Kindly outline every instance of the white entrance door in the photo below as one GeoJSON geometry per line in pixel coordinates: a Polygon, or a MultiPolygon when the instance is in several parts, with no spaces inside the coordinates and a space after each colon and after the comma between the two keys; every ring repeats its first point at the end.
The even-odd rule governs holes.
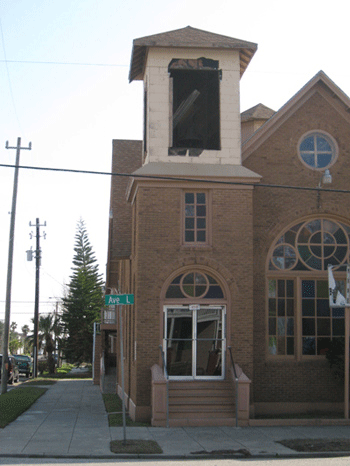
{"type": "Polygon", "coordinates": [[[224,378],[225,359],[225,349],[226,345],[225,336],[225,328],[226,306],[208,306],[196,304],[198,305],[170,306],[164,306],[165,323],[164,328],[164,349],[166,356],[168,374],[171,377],[188,378],[224,378]]]}

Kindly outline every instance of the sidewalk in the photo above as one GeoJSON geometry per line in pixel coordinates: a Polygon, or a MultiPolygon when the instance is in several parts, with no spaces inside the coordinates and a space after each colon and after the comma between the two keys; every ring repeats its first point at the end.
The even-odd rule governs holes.
{"type": "MultiPolygon", "coordinates": [[[[99,387],[92,384],[91,380],[59,380],[56,384],[48,387],[48,391],[26,412],[5,428],[0,430],[0,456],[41,457],[118,458],[118,455],[110,452],[109,444],[111,440],[123,440],[123,427],[108,427],[108,421],[99,387]]],[[[281,439],[316,439],[349,438],[350,426],[322,426],[318,427],[249,427],[245,428],[225,427],[209,427],[205,428],[195,427],[172,428],[140,427],[126,427],[126,439],[156,440],[164,452],[160,455],[142,455],[148,458],[157,456],[162,459],[169,458],[213,458],[222,457],[223,453],[232,457],[241,457],[248,455],[255,457],[285,457],[318,456],[317,454],[298,453],[277,443],[281,439]]],[[[331,453],[324,453],[323,456],[335,456],[331,453]]],[[[125,458],[137,455],[119,455],[125,458]]]]}

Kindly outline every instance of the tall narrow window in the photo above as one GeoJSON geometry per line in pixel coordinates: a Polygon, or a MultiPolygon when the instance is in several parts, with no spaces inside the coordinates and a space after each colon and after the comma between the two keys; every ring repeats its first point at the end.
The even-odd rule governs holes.
{"type": "Polygon", "coordinates": [[[294,355],[294,309],[295,305],[294,288],[294,281],[281,279],[277,280],[269,280],[268,311],[269,321],[268,325],[269,331],[269,353],[273,355],[294,355]]]}
{"type": "MultiPolygon", "coordinates": [[[[143,153],[144,160],[145,160],[147,153],[147,128],[148,124],[147,117],[147,107],[148,103],[147,98],[147,89],[145,86],[144,93],[144,106],[143,125],[143,147],[144,155],[143,153]]],[[[145,85],[146,87],[146,82],[145,85]]]]}
{"type": "Polygon", "coordinates": [[[207,241],[207,194],[203,192],[185,192],[185,204],[184,213],[185,217],[184,240],[185,243],[200,244],[205,244],[207,241]]]}
{"type": "MultiPolygon", "coordinates": [[[[327,352],[331,340],[335,338],[340,338],[344,340],[344,309],[340,308],[331,309],[329,306],[329,289],[327,280],[302,280],[302,355],[323,355],[327,352]]],[[[344,294],[345,282],[338,282],[344,294]]]]}

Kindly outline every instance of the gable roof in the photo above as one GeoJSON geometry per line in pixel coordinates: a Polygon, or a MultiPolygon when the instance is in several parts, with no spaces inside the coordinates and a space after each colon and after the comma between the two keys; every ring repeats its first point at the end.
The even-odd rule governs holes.
{"type": "Polygon", "coordinates": [[[241,121],[243,122],[251,120],[267,120],[272,117],[275,113],[275,111],[260,103],[255,106],[241,113],[241,121]]]}
{"type": "Polygon", "coordinates": [[[246,160],[253,151],[254,151],[272,134],[297,110],[316,92],[321,92],[321,87],[327,91],[322,94],[328,101],[332,105],[340,104],[350,122],[350,99],[325,73],[321,70],[283,106],[247,140],[242,145],[242,161],[246,160]]]}
{"type": "Polygon", "coordinates": [[[134,40],[129,75],[129,81],[138,80],[142,80],[143,76],[148,49],[151,47],[163,47],[168,48],[173,47],[196,48],[233,49],[238,49],[240,52],[240,70],[242,76],[257,48],[257,44],[202,30],[188,26],[184,28],[140,38],[134,40]]]}

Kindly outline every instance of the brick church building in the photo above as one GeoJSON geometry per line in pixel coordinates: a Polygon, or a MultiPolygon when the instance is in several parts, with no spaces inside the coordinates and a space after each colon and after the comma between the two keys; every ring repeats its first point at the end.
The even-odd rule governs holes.
{"type": "Polygon", "coordinates": [[[344,340],[344,309],[330,309],[328,303],[327,265],[332,263],[339,286],[345,286],[345,265],[348,261],[350,226],[350,200],[347,192],[350,169],[350,99],[321,71],[313,78],[276,113],[261,104],[240,114],[240,80],[257,48],[257,44],[192,28],[185,28],[133,40],[129,81],[142,80],[144,88],[144,140],[113,140],[112,172],[129,176],[112,176],[106,294],[121,293],[134,294],[135,305],[122,307],[124,350],[125,388],[122,394],[120,379],[120,354],[110,342],[118,333],[113,306],[104,312],[111,320],[102,321],[101,330],[105,357],[116,352],[118,376],[116,391],[125,398],[130,416],[136,420],[150,420],[155,425],[234,425],[237,413],[240,425],[252,424],[254,419],[292,413],[343,412],[344,386],[334,376],[325,355],[331,342],[344,340]]]}

